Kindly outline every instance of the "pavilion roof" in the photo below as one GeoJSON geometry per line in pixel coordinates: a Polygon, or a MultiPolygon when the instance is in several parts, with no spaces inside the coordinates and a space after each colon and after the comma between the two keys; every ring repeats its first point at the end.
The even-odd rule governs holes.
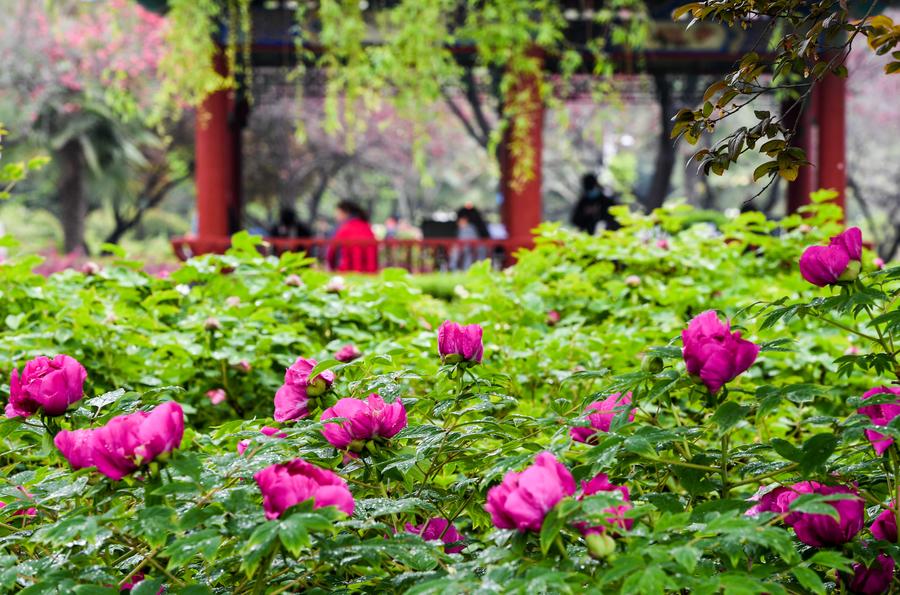
{"type": "MultiPolygon", "coordinates": [[[[689,29],[671,19],[672,10],[685,0],[665,0],[647,2],[652,19],[649,36],[639,52],[611,46],[607,54],[627,72],[657,72],[716,73],[730,70],[741,56],[750,51],[765,52],[769,29],[767,21],[761,21],[746,29],[730,28],[707,22],[698,23],[689,29]]],[[[296,61],[296,41],[300,31],[295,19],[297,0],[253,0],[251,5],[253,34],[251,45],[253,65],[258,66],[288,66],[296,61]]],[[[566,31],[566,39],[571,48],[580,50],[589,63],[592,55],[588,48],[590,42],[603,33],[594,20],[597,11],[591,5],[603,5],[602,0],[560,0],[569,25],[566,31]]],[[[462,63],[474,63],[475,46],[463,39],[450,47],[462,63]]],[[[321,47],[317,43],[317,24],[312,22],[309,30],[303,32],[304,45],[315,53],[321,47]]],[[[366,11],[374,16],[380,10],[396,4],[397,0],[368,0],[366,11]]],[[[161,12],[167,10],[167,0],[138,0],[147,8],[161,12]]],[[[377,28],[372,25],[367,43],[376,44],[380,42],[377,28]]],[[[219,37],[224,42],[228,32],[223,26],[219,37]]],[[[556,65],[551,57],[545,67],[555,69],[556,65]]]]}

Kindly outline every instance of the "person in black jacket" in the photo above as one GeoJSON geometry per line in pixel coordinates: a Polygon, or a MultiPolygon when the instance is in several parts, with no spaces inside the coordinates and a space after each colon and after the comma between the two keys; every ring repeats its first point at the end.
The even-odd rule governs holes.
{"type": "Polygon", "coordinates": [[[620,227],[618,223],[609,211],[616,203],[613,197],[604,191],[593,173],[587,173],[582,178],[582,191],[571,217],[571,223],[580,230],[589,234],[593,234],[598,223],[604,221],[606,230],[614,230],[620,227]]]}

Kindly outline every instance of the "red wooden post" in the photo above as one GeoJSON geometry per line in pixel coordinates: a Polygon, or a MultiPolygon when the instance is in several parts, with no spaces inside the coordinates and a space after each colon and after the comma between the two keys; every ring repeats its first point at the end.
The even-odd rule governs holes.
{"type": "Polygon", "coordinates": [[[820,82],[817,88],[818,114],[818,187],[826,189],[831,189],[838,192],[837,204],[846,209],[846,79],[828,72],[820,82]]]}
{"type": "MultiPolygon", "coordinates": [[[[507,108],[510,119],[500,152],[501,184],[503,199],[501,214],[510,238],[530,240],[532,231],[542,221],[542,199],[541,195],[542,177],[541,167],[542,155],[542,132],[544,117],[544,107],[540,91],[540,73],[527,73],[513,86],[507,108]],[[523,173],[517,165],[517,156],[511,148],[511,142],[524,142],[531,148],[533,159],[530,170],[523,173]],[[522,130],[521,119],[528,122],[527,130],[522,130]]],[[[540,53],[534,52],[530,56],[538,59],[540,64],[540,53]]]]}
{"type": "MultiPolygon", "coordinates": [[[[195,135],[195,173],[197,200],[197,228],[200,250],[206,251],[203,245],[206,238],[229,236],[234,230],[235,218],[235,207],[240,205],[236,186],[238,161],[236,153],[240,145],[230,119],[233,101],[228,90],[221,90],[208,95],[197,113],[195,135]]],[[[227,75],[227,64],[224,51],[220,50],[214,58],[214,69],[221,75],[227,75]]]]}
{"type": "MultiPolygon", "coordinates": [[[[802,112],[799,112],[800,106],[796,106],[786,115],[787,124],[794,127],[795,131],[792,145],[804,150],[807,159],[812,165],[801,167],[796,180],[788,184],[787,195],[787,214],[793,214],[802,206],[810,203],[810,194],[816,190],[816,176],[817,172],[814,166],[817,161],[815,137],[815,126],[817,106],[816,98],[817,94],[815,88],[811,93],[802,112]]],[[[793,106],[793,102],[786,102],[782,109],[788,110],[793,106]]]]}

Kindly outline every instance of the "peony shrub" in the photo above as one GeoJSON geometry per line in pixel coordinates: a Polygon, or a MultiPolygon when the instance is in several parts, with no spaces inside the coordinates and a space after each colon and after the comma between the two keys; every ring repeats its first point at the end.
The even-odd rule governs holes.
{"type": "Polygon", "coordinates": [[[855,278],[821,285],[807,281],[803,253],[841,233],[827,205],[805,220],[790,216],[776,225],[751,212],[712,230],[681,207],[623,219],[623,230],[593,239],[546,226],[537,246],[507,272],[497,274],[478,264],[466,277],[466,292],[447,302],[422,293],[415,278],[398,271],[335,282],[298,254],[262,257],[254,240],[240,234],[228,255],[196,258],[164,280],[148,277],[126,262],[107,264],[89,276],[72,270],[45,278],[30,274],[34,260],[19,256],[0,266],[0,371],[15,381],[0,387],[0,400],[14,412],[0,423],[0,592],[264,593],[333,592],[887,593],[894,589],[900,466],[897,423],[900,267],[862,265],[855,278]]]}

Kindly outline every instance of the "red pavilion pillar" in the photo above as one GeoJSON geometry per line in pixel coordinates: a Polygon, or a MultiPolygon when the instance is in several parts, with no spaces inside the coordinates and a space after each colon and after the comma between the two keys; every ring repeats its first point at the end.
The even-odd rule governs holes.
{"type": "MultiPolygon", "coordinates": [[[[198,110],[195,131],[195,174],[197,198],[197,243],[194,251],[201,252],[223,250],[222,239],[227,238],[240,227],[240,127],[234,116],[234,100],[229,90],[220,90],[209,95],[198,110]]],[[[222,76],[227,76],[227,64],[224,52],[220,49],[214,59],[214,69],[222,76]]]]}
{"type": "Polygon", "coordinates": [[[542,220],[542,198],[541,194],[542,180],[542,133],[544,118],[544,107],[540,89],[541,80],[539,70],[542,65],[541,55],[536,51],[529,56],[538,60],[538,72],[525,73],[511,88],[506,110],[510,120],[500,150],[501,184],[503,199],[501,214],[510,239],[531,243],[531,230],[538,226],[542,220]],[[530,148],[527,154],[531,163],[521,164],[522,151],[514,152],[512,144],[524,142],[530,148]]]}
{"type": "Polygon", "coordinates": [[[836,190],[839,194],[836,202],[842,209],[846,209],[846,78],[828,72],[817,86],[818,142],[818,158],[817,167],[819,188],[836,190]]]}
{"type": "MultiPolygon", "coordinates": [[[[797,179],[788,184],[787,193],[787,214],[795,213],[801,206],[811,203],[810,194],[816,190],[817,172],[814,165],[817,161],[815,137],[816,99],[817,93],[813,90],[807,100],[802,112],[798,113],[799,107],[794,107],[792,111],[787,114],[787,124],[794,127],[795,133],[792,141],[792,145],[803,150],[810,165],[802,166],[799,170],[797,179]]],[[[783,109],[788,110],[793,106],[793,102],[787,102],[783,109]]]]}

